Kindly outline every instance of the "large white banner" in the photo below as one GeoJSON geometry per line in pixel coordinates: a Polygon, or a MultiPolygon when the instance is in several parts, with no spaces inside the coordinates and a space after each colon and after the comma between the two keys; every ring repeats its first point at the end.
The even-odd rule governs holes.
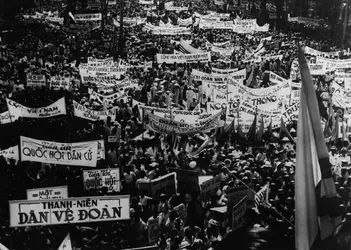
{"type": "Polygon", "coordinates": [[[330,69],[332,70],[337,69],[342,69],[351,68],[351,59],[342,59],[340,60],[336,59],[332,59],[321,57],[316,57],[316,63],[319,64],[325,64],[327,70],[330,69]]]}
{"type": "Polygon", "coordinates": [[[213,53],[217,53],[221,55],[227,56],[231,56],[233,54],[234,50],[234,48],[233,47],[229,48],[225,48],[214,46],[213,47],[212,45],[211,50],[213,53]]]}
{"type": "Polygon", "coordinates": [[[107,188],[107,192],[109,193],[116,192],[120,192],[121,188],[120,181],[120,172],[119,168],[111,168],[107,169],[87,170],[83,170],[83,178],[84,186],[85,190],[91,191],[100,192],[102,188],[107,188]]]}
{"type": "Polygon", "coordinates": [[[18,119],[18,117],[35,118],[43,118],[52,117],[60,115],[65,115],[66,113],[65,99],[63,96],[62,98],[50,105],[46,107],[38,108],[30,108],[9,99],[6,99],[8,108],[10,115],[15,117],[15,119],[18,119]]]}
{"type": "Polygon", "coordinates": [[[206,51],[199,49],[197,49],[190,45],[191,43],[191,41],[187,41],[182,39],[180,41],[180,45],[187,51],[192,54],[198,54],[205,53],[206,51]]]}
{"type": "Polygon", "coordinates": [[[230,69],[221,69],[212,67],[212,73],[219,74],[227,75],[238,71],[238,68],[230,69]]]}
{"type": "Polygon", "coordinates": [[[114,66],[93,66],[87,65],[89,66],[81,65],[80,64],[79,69],[81,77],[90,76],[114,76],[114,77],[119,79],[123,75],[125,75],[126,71],[127,70],[114,66]]]}
{"type": "Polygon", "coordinates": [[[130,219],[130,195],[125,195],[123,196],[106,196],[80,197],[56,200],[52,200],[30,201],[26,200],[14,201],[9,201],[10,213],[10,227],[16,227],[39,226],[65,224],[86,223],[108,221],[126,220],[130,219]]]}
{"type": "Polygon", "coordinates": [[[219,74],[212,73],[212,74],[207,73],[194,69],[192,69],[192,73],[191,74],[193,78],[193,80],[198,81],[205,81],[212,82],[223,83],[227,81],[227,75],[219,74]]]}
{"type": "Polygon", "coordinates": [[[90,167],[96,167],[98,150],[98,142],[96,141],[83,142],[71,143],[63,143],[47,141],[33,139],[28,137],[20,136],[20,149],[21,161],[29,161],[36,162],[57,164],[62,165],[68,165],[90,167]]]}
{"type": "Polygon", "coordinates": [[[216,29],[233,30],[234,25],[232,21],[214,22],[210,22],[206,21],[203,19],[201,19],[199,24],[199,28],[202,29],[216,29]]]}
{"type": "Polygon", "coordinates": [[[315,75],[325,75],[326,71],[326,65],[324,64],[309,64],[308,67],[309,65],[310,72],[312,76],[315,75]]]}
{"type": "Polygon", "coordinates": [[[27,189],[27,200],[42,200],[59,199],[63,199],[68,198],[68,187],[66,186],[57,186],[55,187],[50,187],[34,189],[27,189]]]}
{"type": "Polygon", "coordinates": [[[178,24],[179,26],[183,26],[188,27],[186,26],[192,25],[193,22],[192,17],[186,18],[188,19],[182,19],[178,17],[178,24]]]}
{"type": "Polygon", "coordinates": [[[323,57],[338,56],[340,52],[339,51],[335,52],[325,52],[319,51],[307,46],[305,46],[304,50],[305,54],[309,54],[310,55],[323,57]]]}
{"type": "Polygon", "coordinates": [[[164,63],[168,64],[179,63],[192,63],[203,62],[207,62],[211,61],[211,55],[208,51],[207,53],[191,54],[157,54],[157,63],[161,64],[164,63]]]}
{"type": "Polygon", "coordinates": [[[170,28],[164,27],[156,27],[152,30],[152,34],[157,35],[190,35],[191,33],[191,32],[190,28],[184,27],[168,27],[170,28]]]}
{"type": "Polygon", "coordinates": [[[109,115],[113,121],[116,115],[116,108],[112,108],[112,109],[104,111],[96,111],[89,109],[86,107],[73,100],[74,114],[76,116],[85,119],[93,121],[104,120],[106,120],[109,115]]]}

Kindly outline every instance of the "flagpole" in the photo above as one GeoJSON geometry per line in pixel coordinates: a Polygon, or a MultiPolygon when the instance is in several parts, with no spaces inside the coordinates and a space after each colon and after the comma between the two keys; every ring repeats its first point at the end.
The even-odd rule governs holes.
{"type": "MultiPolygon", "coordinates": [[[[269,206],[269,208],[270,208],[274,211],[279,215],[294,228],[295,228],[295,225],[291,223],[289,219],[288,219],[278,211],[270,204],[265,201],[263,201],[265,204],[269,206]]],[[[231,173],[235,178],[239,180],[239,182],[243,184],[246,188],[256,195],[256,192],[250,188],[247,184],[240,179],[234,174],[231,171],[231,173]]]]}

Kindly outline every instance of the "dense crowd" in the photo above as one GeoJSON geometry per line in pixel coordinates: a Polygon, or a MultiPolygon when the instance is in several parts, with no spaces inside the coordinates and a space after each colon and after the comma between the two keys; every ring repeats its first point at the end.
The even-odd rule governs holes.
{"type": "MultiPolygon", "coordinates": [[[[17,16],[11,34],[3,33],[0,49],[0,112],[7,111],[6,97],[28,107],[45,107],[64,96],[68,115],[41,119],[22,118],[10,123],[0,125],[1,135],[0,148],[5,149],[19,144],[19,135],[48,141],[77,142],[104,139],[106,157],[98,162],[97,169],[119,167],[122,192],[112,194],[130,194],[130,220],[125,221],[15,228],[9,227],[9,200],[26,200],[26,189],[67,185],[70,197],[107,195],[106,189],[96,193],[88,193],[84,190],[81,167],[45,164],[2,158],[0,170],[1,181],[0,198],[0,242],[10,249],[21,250],[57,249],[69,231],[74,249],[121,249],[148,246],[148,221],[157,218],[160,233],[156,245],[161,249],[294,249],[294,185],[296,120],[287,125],[287,129],[266,130],[261,141],[250,140],[235,127],[226,131],[218,129],[206,134],[214,139],[211,144],[194,157],[189,154],[189,148],[194,152],[202,144],[193,136],[182,136],[178,138],[180,146],[174,149],[175,136],[163,135],[144,130],[143,115],[135,105],[134,100],[150,106],[165,108],[172,107],[185,110],[206,109],[201,89],[201,81],[192,81],[191,74],[193,68],[210,74],[213,67],[221,69],[247,69],[244,84],[252,88],[265,88],[272,85],[264,72],[271,71],[286,79],[290,78],[291,66],[296,56],[296,46],[297,42],[321,51],[337,51],[331,40],[315,40],[307,35],[290,30],[270,31],[251,35],[219,30],[203,30],[195,27],[191,28],[191,35],[159,36],[144,31],[142,25],[125,26],[126,48],[125,62],[136,65],[151,61],[153,66],[147,69],[132,67],[122,78],[129,77],[137,82],[138,87],[126,90],[127,97],[105,104],[90,96],[91,89],[98,91],[93,82],[82,83],[78,65],[90,58],[102,59],[114,56],[116,52],[114,40],[119,28],[106,25],[103,31],[99,28],[79,35],[60,25],[54,25],[34,19],[17,16]],[[215,192],[205,194],[178,181],[178,192],[150,197],[140,190],[139,186],[172,172],[189,171],[197,176],[219,176],[220,184],[215,192]],[[187,64],[157,64],[156,53],[170,54],[181,49],[179,42],[181,38],[190,41],[193,48],[205,49],[208,43],[222,43],[229,40],[236,51],[224,61],[219,55],[214,55],[211,62],[187,64]],[[232,230],[232,216],[227,206],[229,202],[228,195],[231,188],[243,186],[253,194],[259,192],[268,182],[270,187],[264,202],[248,201],[244,222],[239,229],[232,230]],[[95,111],[117,106],[116,116],[103,121],[90,121],[73,116],[73,100],[95,111]],[[283,59],[254,61],[249,55],[255,51],[262,39],[269,36],[273,38],[264,42],[262,58],[280,54],[283,59]],[[58,75],[70,78],[70,89],[55,90],[49,87],[50,78],[58,75]],[[38,88],[27,87],[26,76],[31,73],[45,75],[47,86],[38,88]],[[118,142],[108,142],[111,135],[118,135],[118,142]],[[249,78],[254,69],[255,81],[249,78]]],[[[350,162],[348,138],[341,134],[328,143],[335,182],[341,203],[340,210],[344,220],[351,220],[351,207],[349,202],[350,162]]],[[[128,17],[146,17],[149,23],[158,24],[161,20],[170,22],[178,15],[183,19],[191,17],[193,13],[184,11],[179,14],[162,11],[152,15],[133,2],[126,12],[128,17]]],[[[322,101],[321,109],[325,111],[326,119],[330,116],[329,103],[332,78],[328,76],[314,77],[316,90],[322,101]]],[[[342,124],[344,111],[341,106],[333,108],[340,113],[339,119],[342,124]]],[[[346,58],[345,54],[341,53],[335,58],[346,58]]],[[[121,14],[111,10],[113,16],[121,14]]],[[[314,56],[308,56],[309,60],[314,61],[314,56]]]]}

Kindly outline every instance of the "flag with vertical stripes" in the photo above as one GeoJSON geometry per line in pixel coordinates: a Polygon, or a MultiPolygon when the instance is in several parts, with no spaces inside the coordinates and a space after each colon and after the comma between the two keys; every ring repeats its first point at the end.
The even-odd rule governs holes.
{"type": "Polygon", "coordinates": [[[295,183],[295,248],[299,250],[310,250],[312,246],[318,245],[324,239],[331,236],[333,229],[342,221],[338,211],[339,204],[333,179],[332,178],[331,165],[329,161],[329,157],[320,121],[320,114],[317,99],[309,69],[307,62],[299,45],[299,61],[301,73],[302,83],[300,99],[300,106],[298,120],[297,133],[295,183]]]}
{"type": "Polygon", "coordinates": [[[258,207],[262,205],[268,205],[269,189],[269,183],[268,183],[265,185],[256,193],[255,194],[254,201],[255,199],[255,206],[258,207]]]}

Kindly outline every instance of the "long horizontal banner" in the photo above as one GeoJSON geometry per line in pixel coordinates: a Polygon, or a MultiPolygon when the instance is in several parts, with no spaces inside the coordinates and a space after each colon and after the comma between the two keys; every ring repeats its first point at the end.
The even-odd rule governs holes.
{"type": "Polygon", "coordinates": [[[90,167],[96,167],[98,150],[98,141],[94,141],[73,143],[61,143],[48,141],[38,140],[22,136],[20,136],[20,149],[21,161],[27,161],[65,165],[81,166],[90,167]]]}
{"type": "Polygon", "coordinates": [[[218,74],[222,74],[225,75],[233,73],[238,71],[238,68],[230,69],[221,69],[212,67],[212,73],[218,74]]]}
{"type": "Polygon", "coordinates": [[[201,20],[199,24],[199,28],[202,29],[216,29],[233,30],[234,25],[232,21],[214,22],[206,22],[202,20],[201,20]]]}
{"type": "Polygon", "coordinates": [[[344,59],[340,60],[336,59],[332,59],[321,57],[316,57],[316,63],[319,64],[325,64],[327,70],[330,69],[340,69],[351,68],[351,59],[344,59]]]}
{"type": "Polygon", "coordinates": [[[15,117],[15,119],[18,119],[18,117],[35,118],[43,118],[52,117],[60,115],[65,115],[66,111],[65,98],[63,97],[49,106],[40,108],[30,108],[9,99],[6,99],[7,104],[10,115],[15,117]]]}
{"type": "Polygon", "coordinates": [[[106,188],[107,193],[118,192],[120,192],[121,188],[120,179],[120,172],[119,168],[110,168],[108,169],[87,170],[83,170],[83,178],[84,186],[85,190],[90,191],[99,192],[104,188],[106,188]]]}
{"type": "Polygon", "coordinates": [[[305,54],[307,54],[315,56],[326,57],[335,56],[339,56],[340,51],[334,52],[325,52],[319,51],[307,46],[305,46],[304,50],[305,54]]]}
{"type": "Polygon", "coordinates": [[[74,114],[76,116],[85,119],[93,121],[103,120],[107,120],[107,117],[111,117],[113,121],[116,115],[116,108],[114,108],[104,111],[97,111],[89,109],[86,107],[73,100],[74,114]]]}
{"type": "Polygon", "coordinates": [[[189,28],[183,27],[173,27],[171,28],[164,27],[160,28],[156,28],[152,30],[152,34],[157,35],[189,35],[191,34],[191,30],[189,28]]]}
{"type": "Polygon", "coordinates": [[[219,113],[211,116],[205,119],[201,120],[196,123],[192,124],[184,123],[162,118],[150,113],[147,113],[145,118],[144,125],[145,123],[145,128],[155,132],[163,134],[184,135],[192,135],[198,133],[204,133],[209,131],[219,126],[219,119],[222,113],[223,112],[219,112],[219,113]]]}
{"type": "Polygon", "coordinates": [[[227,80],[227,76],[226,75],[218,74],[211,74],[207,73],[194,69],[192,69],[192,73],[191,74],[193,78],[193,80],[198,81],[203,81],[214,82],[223,83],[227,80]]]}
{"type": "Polygon", "coordinates": [[[27,189],[27,200],[44,200],[59,199],[63,199],[68,198],[68,186],[58,186],[54,187],[50,187],[34,189],[27,189]]]}
{"type": "Polygon", "coordinates": [[[207,53],[191,54],[183,54],[177,55],[179,54],[157,54],[157,63],[160,64],[164,63],[168,64],[179,63],[192,63],[203,62],[207,62],[211,61],[211,55],[208,51],[207,53]]]}
{"type": "Polygon", "coordinates": [[[100,13],[97,13],[93,14],[75,14],[74,17],[76,21],[101,21],[102,19],[102,14],[100,13]]]}
{"type": "Polygon", "coordinates": [[[86,223],[108,221],[126,220],[130,219],[130,195],[125,195],[123,196],[104,196],[82,197],[54,200],[29,201],[25,200],[15,201],[9,201],[10,213],[10,227],[20,227],[35,226],[56,225],[65,224],[86,223]]]}
{"type": "MultiPolygon", "coordinates": [[[[196,123],[198,120],[207,118],[206,115],[202,115],[200,111],[195,111],[181,110],[171,109],[173,110],[161,108],[148,106],[140,105],[138,105],[139,113],[143,115],[143,111],[145,112],[149,112],[154,114],[157,116],[167,119],[171,119],[178,122],[196,123]]],[[[141,117],[141,120],[143,120],[143,117],[141,117]]]]}

